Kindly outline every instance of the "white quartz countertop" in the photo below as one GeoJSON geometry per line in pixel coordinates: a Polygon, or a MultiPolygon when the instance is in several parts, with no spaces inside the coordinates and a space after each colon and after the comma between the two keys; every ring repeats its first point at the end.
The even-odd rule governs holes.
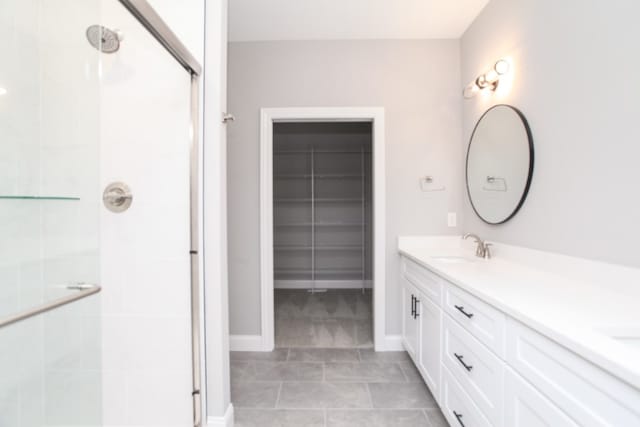
{"type": "Polygon", "coordinates": [[[399,252],[563,346],[571,350],[634,387],[640,390],[640,270],[494,243],[494,257],[489,260],[474,257],[474,244],[464,242],[459,237],[399,237],[399,252]],[[461,257],[465,260],[444,259],[443,256],[461,257]]]}

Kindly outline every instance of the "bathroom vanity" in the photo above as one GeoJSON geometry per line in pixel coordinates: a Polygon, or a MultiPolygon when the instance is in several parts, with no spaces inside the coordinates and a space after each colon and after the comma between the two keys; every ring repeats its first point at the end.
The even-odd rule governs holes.
{"type": "Polygon", "coordinates": [[[499,244],[492,247],[493,259],[484,259],[474,256],[474,244],[453,237],[401,237],[398,244],[401,257],[400,281],[403,292],[403,343],[450,424],[463,427],[586,426],[640,426],[640,309],[640,271],[633,269],[499,244]]]}

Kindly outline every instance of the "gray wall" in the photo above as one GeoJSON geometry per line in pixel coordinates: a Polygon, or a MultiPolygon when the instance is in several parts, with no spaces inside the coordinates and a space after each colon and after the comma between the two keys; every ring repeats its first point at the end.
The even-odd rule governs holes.
{"type": "Polygon", "coordinates": [[[229,109],[238,119],[228,129],[228,185],[230,334],[260,334],[259,233],[259,110],[263,107],[292,107],[373,106],[384,107],[386,115],[387,209],[387,334],[400,334],[401,326],[396,237],[405,234],[443,234],[460,232],[454,228],[447,228],[447,211],[460,211],[462,203],[461,159],[462,155],[459,40],[435,40],[431,41],[356,41],[231,43],[229,47],[229,109]],[[422,193],[419,188],[419,176],[432,175],[448,189],[444,192],[422,193]]]}
{"type": "Polygon", "coordinates": [[[514,71],[512,89],[490,97],[477,97],[463,103],[464,141],[468,140],[476,121],[484,110],[494,103],[509,103],[521,109],[527,117],[533,132],[536,162],[530,195],[519,214],[505,225],[489,226],[477,219],[465,197],[465,228],[497,241],[640,267],[640,253],[637,249],[640,233],[637,222],[640,217],[640,203],[638,199],[638,165],[640,146],[635,126],[640,116],[640,56],[638,52],[640,3],[636,0],[615,0],[604,2],[572,0],[492,0],[464,35],[461,42],[462,62],[461,83],[465,85],[501,57],[512,57],[514,71]]]}

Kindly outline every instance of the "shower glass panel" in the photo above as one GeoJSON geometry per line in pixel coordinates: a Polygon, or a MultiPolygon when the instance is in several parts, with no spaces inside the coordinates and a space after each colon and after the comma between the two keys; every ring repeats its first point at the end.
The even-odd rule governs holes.
{"type": "Polygon", "coordinates": [[[0,5],[0,174],[0,327],[0,427],[53,426],[98,426],[101,422],[101,322],[99,293],[36,315],[40,308],[84,294],[99,283],[99,87],[100,53],[87,42],[86,29],[100,21],[100,0],[1,0],[0,5]],[[34,313],[31,317],[8,324],[7,320],[25,313],[34,313]]]}

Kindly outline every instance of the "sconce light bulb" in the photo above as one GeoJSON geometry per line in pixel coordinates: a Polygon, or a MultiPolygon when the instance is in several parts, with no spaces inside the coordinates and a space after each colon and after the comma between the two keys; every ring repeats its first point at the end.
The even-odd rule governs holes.
{"type": "Polygon", "coordinates": [[[483,77],[485,82],[492,84],[498,81],[499,77],[499,73],[494,70],[489,70],[483,77]]]}
{"type": "Polygon", "coordinates": [[[480,75],[463,90],[463,96],[468,99],[473,97],[478,93],[487,89],[492,91],[496,90],[500,81],[502,76],[508,73],[510,69],[510,62],[504,59],[499,59],[494,65],[494,67],[485,73],[480,75]]]}
{"type": "Polygon", "coordinates": [[[488,83],[485,78],[485,75],[482,75],[478,76],[475,82],[475,84],[479,89],[483,89],[488,86],[488,83]]]}
{"type": "Polygon", "coordinates": [[[474,83],[472,83],[465,87],[463,94],[464,98],[469,99],[475,96],[479,91],[480,90],[478,86],[474,83]]]}
{"type": "Polygon", "coordinates": [[[7,94],[7,90],[4,88],[0,87],[0,96],[7,94]]]}
{"type": "Polygon", "coordinates": [[[494,67],[494,71],[500,76],[505,74],[508,73],[509,69],[510,69],[510,65],[508,61],[503,59],[499,59],[495,64],[494,67]]]}

